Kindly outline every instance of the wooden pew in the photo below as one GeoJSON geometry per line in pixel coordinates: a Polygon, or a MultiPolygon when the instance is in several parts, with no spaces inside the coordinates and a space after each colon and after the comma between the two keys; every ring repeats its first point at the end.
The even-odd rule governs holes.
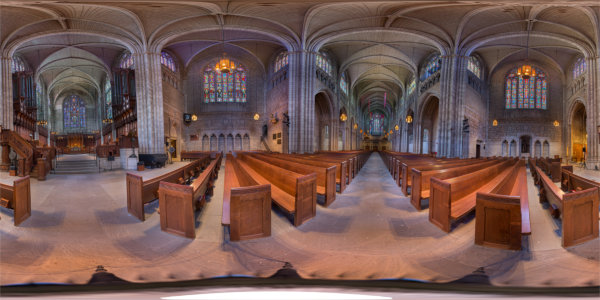
{"type": "Polygon", "coordinates": [[[557,186],[553,182],[537,165],[535,168],[540,183],[539,187],[540,202],[548,202],[550,206],[552,216],[556,218],[561,217],[562,223],[562,245],[564,248],[580,244],[598,237],[599,233],[598,211],[599,207],[599,191],[597,187],[593,187],[583,190],[570,193],[565,193],[557,186]]]}
{"type": "Polygon", "coordinates": [[[451,222],[464,216],[475,208],[477,192],[487,193],[493,189],[510,171],[509,167],[515,164],[516,160],[508,160],[468,174],[444,180],[435,178],[431,178],[431,189],[429,215],[429,221],[446,232],[450,232],[451,228],[451,222]]]}
{"type": "Polygon", "coordinates": [[[572,171],[572,166],[568,166],[571,167],[569,172],[569,168],[562,168],[561,171],[561,189],[566,192],[583,190],[595,187],[600,189],[600,183],[583,177],[575,174],[572,171]]]}
{"type": "Polygon", "coordinates": [[[336,197],[336,180],[335,176],[336,170],[336,166],[331,166],[326,168],[304,164],[283,159],[270,155],[259,153],[254,153],[244,152],[245,155],[251,155],[264,161],[285,169],[301,174],[307,175],[313,173],[317,173],[317,194],[324,196],[325,200],[324,205],[326,207],[333,203],[336,197]]]}
{"type": "Polygon", "coordinates": [[[403,194],[407,196],[412,193],[413,186],[412,188],[413,175],[412,172],[415,168],[422,171],[435,170],[439,170],[451,168],[460,166],[467,165],[477,164],[483,162],[483,160],[475,159],[463,159],[459,160],[452,160],[436,162],[426,162],[420,163],[410,164],[410,162],[402,162],[401,172],[402,176],[401,184],[400,185],[402,189],[403,194]],[[411,190],[409,191],[410,186],[411,190]]]}
{"type": "Polygon", "coordinates": [[[242,152],[238,157],[238,163],[258,184],[271,184],[271,195],[273,202],[286,212],[293,215],[293,220],[294,226],[299,226],[312,218],[316,215],[317,186],[316,182],[317,174],[313,173],[308,175],[299,174],[260,160],[249,155],[244,155],[242,152]]]}
{"type": "Polygon", "coordinates": [[[271,236],[271,185],[267,184],[259,185],[243,168],[239,166],[237,159],[230,154],[227,154],[225,164],[225,174],[222,219],[222,225],[230,227],[230,241],[237,241],[271,236]]]}
{"type": "Polygon", "coordinates": [[[348,185],[352,182],[352,180],[354,172],[354,158],[350,158],[338,156],[333,156],[327,155],[329,156],[321,155],[307,155],[306,158],[319,160],[321,161],[339,163],[345,162],[346,169],[345,172],[346,176],[345,177],[345,184],[348,185]]]}
{"type": "Polygon", "coordinates": [[[413,168],[411,174],[412,180],[411,199],[411,203],[416,209],[421,210],[421,201],[430,197],[431,188],[430,184],[431,182],[431,178],[435,177],[439,179],[447,179],[463,175],[497,164],[502,162],[499,160],[487,160],[483,161],[477,161],[473,164],[459,165],[450,165],[443,169],[439,168],[430,169],[425,167],[420,170],[413,168]]]}
{"type": "Polygon", "coordinates": [[[551,177],[553,182],[560,182],[561,180],[561,164],[560,160],[544,158],[537,160],[538,166],[540,166],[543,171],[548,175],[551,177]]]}
{"type": "Polygon", "coordinates": [[[195,238],[195,211],[201,208],[206,201],[206,197],[214,187],[213,183],[218,173],[218,169],[221,163],[220,153],[217,158],[211,161],[210,163],[198,177],[193,180],[190,185],[186,185],[164,181],[160,181],[158,190],[159,200],[160,218],[161,230],[173,234],[189,238],[195,238]]]}
{"type": "Polygon", "coordinates": [[[490,247],[515,250],[521,250],[521,245],[522,235],[530,235],[531,231],[526,173],[526,168],[524,162],[519,162],[512,169],[511,173],[507,176],[493,189],[488,193],[477,193],[476,198],[476,221],[475,244],[490,247]]]}
{"type": "Polygon", "coordinates": [[[130,173],[126,173],[127,207],[129,213],[141,221],[145,221],[144,205],[158,198],[159,183],[162,181],[181,184],[186,182],[188,178],[193,177],[194,173],[197,173],[210,162],[210,156],[204,156],[203,158],[195,160],[189,164],[154,178],[148,179],[144,181],[142,176],[137,175],[130,173]]]}
{"type": "Polygon", "coordinates": [[[336,166],[336,185],[339,186],[339,192],[341,193],[345,190],[346,186],[346,180],[341,180],[347,178],[347,161],[338,161],[336,162],[314,159],[300,155],[294,154],[283,154],[273,153],[270,155],[275,155],[278,157],[288,160],[310,165],[328,168],[332,166],[336,166]]]}
{"type": "Polygon", "coordinates": [[[27,219],[31,216],[31,199],[30,176],[25,176],[14,181],[12,186],[0,183],[0,205],[6,208],[13,209],[14,211],[14,226],[17,226],[27,219]]]}

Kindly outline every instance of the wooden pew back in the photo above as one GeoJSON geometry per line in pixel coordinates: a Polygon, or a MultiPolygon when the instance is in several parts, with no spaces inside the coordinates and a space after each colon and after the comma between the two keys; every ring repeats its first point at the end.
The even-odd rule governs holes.
{"type": "Polygon", "coordinates": [[[580,244],[598,237],[599,233],[598,212],[599,209],[600,195],[598,188],[594,187],[585,190],[569,193],[565,193],[561,190],[537,167],[540,185],[540,202],[548,201],[552,207],[552,214],[555,218],[561,216],[562,222],[562,247],[568,247],[580,244]]]}
{"type": "Polygon", "coordinates": [[[31,216],[31,199],[30,176],[25,176],[14,181],[12,186],[4,184],[0,184],[0,194],[2,205],[6,207],[14,210],[14,218],[13,223],[16,227],[31,216]]]}

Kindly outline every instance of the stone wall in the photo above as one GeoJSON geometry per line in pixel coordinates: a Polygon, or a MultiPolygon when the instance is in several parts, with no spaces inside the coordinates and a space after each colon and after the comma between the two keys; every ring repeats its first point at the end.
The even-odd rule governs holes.
{"type": "Polygon", "coordinates": [[[517,63],[510,63],[500,68],[492,75],[490,87],[488,140],[487,145],[488,149],[487,156],[502,156],[502,143],[506,140],[509,144],[514,140],[517,144],[517,156],[520,152],[519,140],[521,136],[527,135],[531,136],[531,145],[530,154],[533,155],[535,141],[549,142],[549,156],[561,154],[562,135],[561,130],[563,115],[563,93],[562,76],[560,72],[550,67],[545,66],[541,68],[546,74],[548,79],[547,110],[535,109],[505,109],[505,77],[508,71],[515,67],[517,63]],[[561,123],[559,127],[552,125],[556,119],[561,123]],[[492,126],[493,119],[498,121],[498,126],[492,126]]]}
{"type": "Polygon", "coordinates": [[[238,134],[242,139],[246,134],[251,142],[248,150],[262,149],[260,145],[261,127],[266,116],[265,99],[266,76],[263,63],[257,58],[238,48],[226,48],[228,56],[246,69],[247,84],[246,89],[246,103],[204,103],[203,94],[203,76],[205,68],[222,55],[222,51],[211,50],[202,52],[190,62],[184,73],[183,89],[184,93],[185,112],[198,115],[198,120],[187,125],[183,124],[184,143],[181,150],[198,151],[211,148],[210,143],[212,135],[217,141],[216,149],[227,151],[234,150],[235,147],[228,147],[227,141],[229,136],[235,141],[238,134]],[[262,117],[258,122],[253,119],[254,113],[258,113],[262,117]],[[223,138],[223,147],[219,148],[219,137],[223,138]],[[208,143],[202,143],[205,135],[208,143]]]}
{"type": "Polygon", "coordinates": [[[183,92],[178,89],[180,85],[176,74],[169,70],[167,70],[163,65],[163,96],[164,128],[165,138],[168,140],[176,140],[177,158],[173,159],[177,161],[182,148],[185,145],[183,137],[183,115],[185,107],[183,92]]]}
{"type": "MultiPolygon", "coordinates": [[[[289,81],[286,74],[280,74],[281,79],[277,80],[271,82],[271,88],[267,93],[266,110],[266,114],[260,118],[260,124],[267,124],[268,129],[266,141],[271,151],[278,152],[284,152],[284,145],[288,142],[287,135],[288,127],[283,122],[284,117],[283,113],[288,112],[289,81]],[[276,115],[279,120],[278,122],[274,124],[270,122],[271,115],[276,115]],[[281,140],[281,144],[276,143],[280,138],[281,140]],[[275,135],[276,139],[273,139],[273,135],[275,135]],[[281,138],[277,135],[280,134],[281,138]]],[[[282,70],[277,73],[285,73],[287,70],[282,70]]]]}

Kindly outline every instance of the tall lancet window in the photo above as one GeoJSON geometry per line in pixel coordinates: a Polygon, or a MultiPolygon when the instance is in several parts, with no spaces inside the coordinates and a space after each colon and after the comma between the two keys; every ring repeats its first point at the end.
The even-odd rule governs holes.
{"type": "Polygon", "coordinates": [[[586,63],[584,59],[583,58],[579,58],[574,65],[573,70],[573,79],[576,79],[585,73],[586,67],[586,63]]]}
{"type": "Polygon", "coordinates": [[[84,101],[80,97],[76,95],[71,96],[66,98],[63,103],[63,118],[64,128],[86,128],[86,110],[84,101]]]}
{"type": "Polygon", "coordinates": [[[230,102],[245,103],[247,99],[246,89],[247,81],[245,68],[240,64],[236,63],[236,68],[227,73],[214,70],[214,64],[209,65],[204,72],[203,84],[204,90],[204,103],[219,103],[230,102]]]}
{"type": "Polygon", "coordinates": [[[371,113],[370,126],[370,134],[373,135],[378,136],[376,135],[381,135],[383,131],[383,125],[384,115],[380,113],[371,113]]]}
{"type": "Polygon", "coordinates": [[[274,68],[274,72],[272,73],[276,73],[280,70],[284,68],[288,65],[288,54],[287,52],[283,52],[279,54],[275,62],[274,68]]]}
{"type": "Polygon", "coordinates": [[[546,74],[540,70],[532,66],[533,71],[531,76],[525,76],[520,73],[518,68],[514,68],[507,74],[505,82],[505,105],[506,109],[547,109],[547,94],[548,84],[546,74]]]}

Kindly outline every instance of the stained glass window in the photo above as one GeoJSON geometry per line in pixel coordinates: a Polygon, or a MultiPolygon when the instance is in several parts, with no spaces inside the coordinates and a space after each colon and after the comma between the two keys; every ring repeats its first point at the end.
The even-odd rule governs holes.
{"type": "Polygon", "coordinates": [[[439,55],[436,55],[428,61],[428,62],[423,69],[421,75],[420,80],[423,81],[427,79],[432,75],[436,73],[441,67],[441,59],[439,55]]]}
{"type": "Polygon", "coordinates": [[[317,67],[323,70],[323,71],[329,75],[332,75],[332,65],[328,58],[322,54],[318,54],[316,57],[316,63],[317,67]]]}
{"type": "Polygon", "coordinates": [[[12,73],[20,72],[24,72],[25,70],[25,65],[23,61],[20,57],[16,56],[12,57],[11,68],[12,73]]]}
{"type": "Polygon", "coordinates": [[[63,103],[63,118],[64,128],[86,128],[86,110],[84,101],[77,95],[73,95],[65,99],[63,103]]]}
{"type": "Polygon", "coordinates": [[[106,118],[108,119],[112,119],[112,100],[111,85],[110,81],[107,76],[105,84],[105,104],[106,118]]]}
{"type": "Polygon", "coordinates": [[[471,56],[470,56],[468,60],[468,64],[467,66],[469,71],[471,71],[477,78],[481,78],[481,69],[479,61],[475,57],[471,56]]]}
{"type": "Polygon", "coordinates": [[[413,79],[409,86],[408,85],[407,95],[411,95],[414,91],[416,87],[416,81],[413,79]]]}
{"type": "Polygon", "coordinates": [[[577,78],[585,73],[586,67],[586,63],[584,59],[585,58],[579,58],[574,65],[573,72],[573,77],[574,79],[577,78]]]}
{"type": "Polygon", "coordinates": [[[517,75],[517,67],[508,73],[505,83],[505,105],[506,109],[547,109],[547,79],[545,74],[535,67],[536,76],[532,76],[527,79],[517,75]]]}
{"type": "Polygon", "coordinates": [[[133,57],[130,52],[125,52],[121,57],[120,64],[119,62],[119,67],[122,69],[134,69],[134,64],[133,57]]]}
{"type": "Polygon", "coordinates": [[[275,62],[274,71],[275,74],[277,72],[288,65],[288,56],[287,52],[282,52],[277,58],[275,62]]]}
{"type": "Polygon", "coordinates": [[[370,131],[369,129],[371,135],[381,135],[383,131],[383,125],[384,115],[380,113],[371,113],[371,119],[369,123],[370,127],[370,131]]]}
{"type": "Polygon", "coordinates": [[[164,51],[162,52],[161,53],[161,64],[165,66],[169,69],[174,72],[176,71],[176,66],[174,60],[170,54],[164,51]]]}
{"type": "Polygon", "coordinates": [[[348,95],[348,84],[347,79],[345,73],[342,73],[341,79],[340,82],[340,88],[344,94],[348,95]]]}
{"type": "Polygon", "coordinates": [[[221,73],[214,70],[213,67],[208,67],[204,73],[204,80],[203,84],[204,90],[204,103],[211,103],[234,102],[242,103],[246,102],[246,72],[243,66],[239,64],[235,64],[239,66],[233,71],[229,73],[221,73]]]}

